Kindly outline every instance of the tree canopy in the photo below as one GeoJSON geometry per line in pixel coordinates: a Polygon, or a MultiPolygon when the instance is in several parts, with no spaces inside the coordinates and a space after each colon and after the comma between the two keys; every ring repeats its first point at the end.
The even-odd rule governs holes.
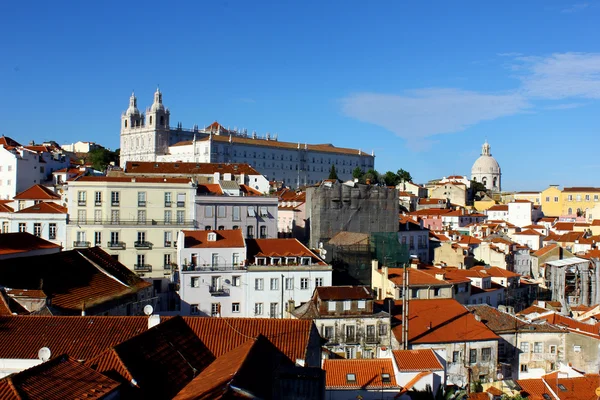
{"type": "Polygon", "coordinates": [[[115,162],[118,166],[119,161],[119,157],[120,149],[115,150],[114,152],[104,148],[103,148],[90,151],[87,156],[87,162],[91,164],[93,168],[100,171],[104,171],[111,162],[115,162]]]}
{"type": "Polygon", "coordinates": [[[331,166],[328,179],[332,179],[339,180],[336,169],[335,170],[335,165],[331,165],[331,166]]]}

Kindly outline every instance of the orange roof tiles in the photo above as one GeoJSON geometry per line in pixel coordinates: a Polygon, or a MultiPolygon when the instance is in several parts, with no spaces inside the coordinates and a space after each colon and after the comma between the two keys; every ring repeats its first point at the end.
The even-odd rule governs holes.
{"type": "Polygon", "coordinates": [[[588,324],[556,313],[552,313],[552,314],[540,316],[535,319],[540,320],[545,320],[550,323],[556,325],[565,327],[571,331],[577,333],[593,336],[600,339],[600,323],[592,324],[588,324]]]}
{"type": "Polygon", "coordinates": [[[36,184],[14,196],[14,200],[55,200],[60,199],[60,196],[48,188],[38,184],[36,184]]]}
{"type": "Polygon", "coordinates": [[[600,192],[600,188],[592,187],[565,187],[563,190],[563,192],[600,192]]]}
{"type": "Polygon", "coordinates": [[[13,392],[0,390],[2,399],[20,399],[24,398],[32,400],[40,399],[51,400],[76,399],[80,398],[91,399],[102,399],[116,391],[121,384],[67,356],[61,356],[5,378],[0,383],[0,387],[11,386],[13,392]]]}
{"type": "Polygon", "coordinates": [[[241,184],[240,187],[240,191],[246,195],[247,196],[261,196],[264,194],[245,184],[241,184]]]}
{"type": "Polygon", "coordinates": [[[563,378],[558,377],[556,373],[544,375],[541,379],[531,379],[517,380],[518,385],[522,388],[521,392],[527,399],[538,400],[545,400],[544,393],[551,399],[557,398],[553,395],[557,395],[559,400],[597,400],[595,393],[600,377],[598,374],[587,374],[583,377],[563,378]]]}
{"type": "Polygon", "coordinates": [[[125,168],[125,174],[135,174],[146,175],[150,174],[165,175],[212,175],[217,172],[223,174],[228,173],[236,175],[242,174],[249,175],[262,175],[248,164],[242,163],[231,164],[227,163],[204,163],[182,162],[157,162],[127,161],[125,168]]]}
{"type": "MultiPolygon", "coordinates": [[[[417,269],[409,268],[408,271],[408,278],[409,286],[448,286],[454,283],[447,282],[442,279],[437,279],[434,274],[417,269]]],[[[393,282],[397,286],[402,286],[404,281],[403,268],[388,268],[388,279],[393,282]]],[[[444,271],[440,270],[438,273],[443,276],[444,271]]]]}
{"type": "Polygon", "coordinates": [[[489,211],[508,211],[508,205],[503,204],[499,204],[493,206],[486,210],[489,211]]]}
{"type": "Polygon", "coordinates": [[[552,229],[560,231],[572,231],[574,227],[574,223],[572,222],[557,222],[552,228],[552,229]]]}
{"type": "Polygon", "coordinates": [[[185,237],[184,242],[184,248],[244,248],[245,244],[242,232],[239,228],[238,230],[206,230],[202,231],[198,230],[192,231],[187,230],[182,231],[185,237]],[[209,241],[208,239],[209,233],[216,233],[216,241],[209,241]]]}
{"type": "Polygon", "coordinates": [[[173,184],[188,184],[192,181],[188,178],[168,178],[133,176],[124,177],[112,176],[80,176],[69,179],[68,182],[100,182],[145,183],[157,183],[162,184],[166,183],[173,184]]]}
{"type": "Polygon", "coordinates": [[[362,300],[360,299],[368,300],[373,299],[373,295],[369,287],[365,286],[330,286],[326,287],[318,287],[315,289],[319,298],[322,300],[362,300]]]}
{"type": "Polygon", "coordinates": [[[0,212],[7,212],[11,213],[14,212],[14,209],[6,204],[4,203],[0,203],[0,212]]]}
{"type": "Polygon", "coordinates": [[[323,265],[327,265],[311,251],[309,249],[296,239],[283,238],[271,239],[246,239],[248,260],[252,260],[253,263],[255,257],[311,257],[313,264],[323,265]]]}
{"type": "Polygon", "coordinates": [[[47,202],[41,202],[31,206],[18,211],[15,213],[24,214],[67,214],[68,212],[67,208],[55,203],[47,202]]]}
{"type": "Polygon", "coordinates": [[[493,266],[487,268],[483,266],[476,266],[470,269],[484,272],[488,275],[494,277],[503,277],[507,278],[516,277],[520,277],[521,275],[505,269],[493,266]]]}
{"type": "Polygon", "coordinates": [[[398,386],[395,377],[392,361],[391,359],[325,359],[322,367],[326,372],[326,387],[328,390],[335,389],[375,389],[385,387],[393,388],[398,386]],[[382,382],[382,374],[389,374],[390,380],[387,382],[382,382]],[[354,375],[354,380],[349,382],[348,378],[349,373],[354,375]]]}
{"type": "Polygon", "coordinates": [[[22,145],[11,138],[3,135],[0,138],[0,145],[4,145],[4,147],[17,147],[22,145]]]}
{"type": "Polygon", "coordinates": [[[419,349],[415,350],[393,350],[393,356],[397,366],[400,371],[404,372],[444,370],[443,366],[435,353],[432,349],[419,349]]]}
{"type": "Polygon", "coordinates": [[[198,184],[197,190],[197,194],[202,195],[223,195],[223,192],[220,185],[218,184],[198,184]]]}
{"type": "Polygon", "coordinates": [[[16,232],[14,233],[6,233],[0,234],[0,255],[23,253],[30,251],[53,249],[61,249],[60,245],[50,242],[26,232],[16,232]]]}

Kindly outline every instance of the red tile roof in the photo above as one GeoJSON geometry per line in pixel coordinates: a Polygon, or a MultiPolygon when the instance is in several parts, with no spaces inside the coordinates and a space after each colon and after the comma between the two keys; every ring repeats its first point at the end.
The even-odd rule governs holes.
{"type": "Polygon", "coordinates": [[[312,264],[327,265],[304,245],[296,239],[272,238],[274,239],[248,239],[246,240],[248,260],[253,263],[255,257],[312,257],[312,264]]]}
{"type": "Polygon", "coordinates": [[[188,178],[167,178],[135,176],[129,176],[125,177],[119,176],[78,176],[68,180],[68,182],[100,182],[145,183],[155,183],[162,184],[166,183],[171,184],[188,184],[192,181],[188,178]]]}
{"type": "Polygon", "coordinates": [[[0,203],[0,212],[7,212],[11,213],[14,212],[14,209],[6,204],[7,203],[0,203]]]}
{"type": "Polygon", "coordinates": [[[598,374],[587,374],[583,377],[563,378],[558,377],[556,373],[552,373],[544,376],[540,379],[528,379],[516,381],[522,389],[521,393],[528,399],[537,400],[544,400],[544,394],[548,394],[549,398],[554,399],[553,393],[557,396],[559,400],[597,400],[595,393],[600,377],[598,374]]]}
{"type": "Polygon", "coordinates": [[[328,390],[335,389],[374,389],[385,387],[393,388],[398,386],[395,377],[392,360],[390,359],[325,359],[322,367],[326,372],[326,387],[328,390]],[[382,374],[390,374],[390,382],[382,382],[382,374]],[[354,381],[348,381],[348,374],[354,374],[354,381]]]}
{"type": "Polygon", "coordinates": [[[600,192],[600,188],[592,187],[565,187],[563,190],[563,192],[600,192]]]}
{"type": "Polygon", "coordinates": [[[48,188],[42,185],[36,184],[14,196],[14,200],[55,200],[60,199],[60,196],[48,188]]]}
{"type": "Polygon", "coordinates": [[[223,195],[223,192],[220,185],[218,184],[198,184],[197,190],[197,194],[202,195],[223,195]]]}
{"type": "Polygon", "coordinates": [[[0,138],[0,145],[4,145],[6,147],[17,147],[22,145],[11,138],[3,135],[0,138]]]}
{"type": "Polygon", "coordinates": [[[315,289],[319,298],[326,301],[329,300],[370,300],[374,297],[369,287],[365,286],[331,286],[327,287],[318,287],[315,289]]]}
{"type": "Polygon", "coordinates": [[[125,168],[125,173],[129,174],[150,175],[148,174],[165,175],[212,175],[217,172],[223,174],[228,173],[236,175],[242,174],[249,175],[262,175],[248,164],[242,163],[231,164],[227,163],[203,163],[181,162],[155,162],[127,161],[125,168]]]}
{"type": "Polygon", "coordinates": [[[524,231],[513,233],[516,235],[523,235],[540,236],[544,236],[540,233],[532,229],[529,229],[524,231]]]}
{"type": "MultiPolygon", "coordinates": [[[[408,268],[408,278],[409,286],[449,286],[453,284],[442,279],[437,279],[435,275],[427,271],[412,268],[408,268]]],[[[388,268],[388,279],[397,286],[401,287],[404,281],[403,276],[404,268],[388,268]]],[[[438,274],[443,275],[445,271],[439,270],[438,274]]],[[[466,283],[469,280],[465,280],[466,283]]]]}
{"type": "Polygon", "coordinates": [[[67,214],[68,212],[67,208],[55,203],[49,202],[41,202],[31,206],[18,211],[15,213],[26,214],[67,214]]]}
{"type": "Polygon", "coordinates": [[[545,246],[533,253],[534,256],[539,257],[553,250],[554,249],[560,247],[555,243],[545,246]]]}
{"type": "Polygon", "coordinates": [[[507,278],[516,277],[520,277],[521,275],[505,269],[493,266],[487,268],[483,266],[476,266],[470,269],[484,272],[488,275],[494,277],[503,277],[507,278]]]}
{"type": "Polygon", "coordinates": [[[574,223],[570,222],[557,222],[552,228],[552,229],[560,231],[572,231],[574,227],[574,223]]]}
{"type": "Polygon", "coordinates": [[[310,320],[276,319],[250,318],[218,318],[196,317],[183,317],[186,322],[215,356],[219,357],[241,345],[251,338],[255,338],[262,334],[286,355],[293,363],[298,359],[306,359],[311,337],[319,337],[314,323],[310,320]]]}
{"type": "Polygon", "coordinates": [[[106,376],[83,365],[76,360],[65,356],[61,356],[0,380],[0,397],[4,399],[35,399],[56,400],[84,398],[89,399],[101,399],[113,393],[119,388],[120,384],[106,376]]]}
{"type": "Polygon", "coordinates": [[[589,324],[561,315],[557,313],[550,313],[552,314],[539,316],[536,320],[544,320],[552,324],[560,326],[565,327],[571,331],[571,332],[583,334],[594,337],[600,340],[600,323],[593,324],[589,324]]]}
{"type": "Polygon", "coordinates": [[[237,229],[238,230],[203,230],[205,231],[197,230],[193,231],[187,230],[182,231],[185,237],[184,242],[184,248],[245,248],[245,243],[244,238],[241,230],[237,229]],[[208,233],[216,233],[216,241],[208,241],[208,233]]]}
{"type": "Polygon", "coordinates": [[[240,191],[246,195],[247,196],[261,196],[264,194],[247,185],[243,184],[241,184],[240,187],[240,191]]]}
{"type": "Polygon", "coordinates": [[[432,349],[420,349],[416,350],[393,350],[393,356],[398,368],[401,372],[444,370],[443,366],[435,353],[432,349]]]}
{"type": "Polygon", "coordinates": [[[0,234],[0,255],[23,253],[30,251],[53,249],[61,249],[60,245],[50,242],[26,232],[17,232],[15,233],[6,233],[0,234]]]}
{"type": "Polygon", "coordinates": [[[497,204],[487,209],[487,211],[503,211],[507,212],[508,210],[508,205],[502,204],[497,204]]]}

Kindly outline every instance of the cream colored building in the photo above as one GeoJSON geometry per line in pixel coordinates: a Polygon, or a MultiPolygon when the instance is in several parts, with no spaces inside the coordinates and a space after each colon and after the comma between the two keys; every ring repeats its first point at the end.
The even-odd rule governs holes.
{"type": "Polygon", "coordinates": [[[558,217],[570,217],[574,219],[578,217],[585,217],[588,221],[592,221],[594,217],[594,208],[600,204],[600,188],[592,187],[566,187],[561,191],[557,185],[551,185],[550,187],[541,192],[541,202],[544,215],[558,217]]]}
{"type": "Polygon", "coordinates": [[[192,229],[196,227],[194,215],[196,187],[188,178],[99,177],[81,176],[68,182],[68,208],[70,216],[67,228],[66,249],[100,246],[120,262],[144,278],[160,279],[171,276],[171,263],[176,262],[176,236],[178,231],[184,229],[192,229]]]}

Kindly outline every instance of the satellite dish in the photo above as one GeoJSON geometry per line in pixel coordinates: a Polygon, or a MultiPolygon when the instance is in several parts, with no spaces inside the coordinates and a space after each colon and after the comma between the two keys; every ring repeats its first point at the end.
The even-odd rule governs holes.
{"type": "Polygon", "coordinates": [[[51,355],[51,352],[49,348],[47,347],[42,347],[38,352],[38,358],[43,362],[44,362],[50,359],[51,355]]]}
{"type": "Polygon", "coordinates": [[[143,309],[144,314],[149,316],[152,315],[153,311],[153,307],[152,306],[148,304],[143,309]]]}

